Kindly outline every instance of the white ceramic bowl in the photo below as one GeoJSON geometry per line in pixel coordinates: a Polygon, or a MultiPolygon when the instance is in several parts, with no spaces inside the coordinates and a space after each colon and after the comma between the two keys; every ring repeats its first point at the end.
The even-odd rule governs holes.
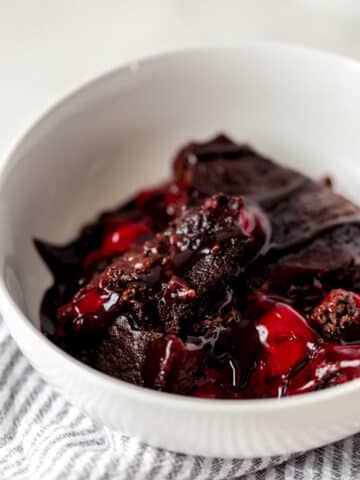
{"type": "Polygon", "coordinates": [[[8,157],[0,181],[0,308],[11,332],[22,350],[39,372],[71,401],[100,419],[111,428],[134,435],[153,445],[187,453],[226,457],[257,456],[287,453],[319,446],[360,430],[360,380],[308,395],[283,399],[236,401],[194,399],[151,391],[113,379],[78,362],[49,342],[39,331],[38,313],[41,296],[52,279],[32,246],[32,238],[36,236],[55,242],[64,242],[76,233],[79,226],[105,208],[113,206],[140,187],[148,185],[167,175],[171,158],[177,147],[190,139],[205,139],[222,130],[241,141],[248,141],[266,154],[317,177],[327,173],[334,174],[339,189],[359,201],[360,171],[360,66],[353,61],[297,47],[265,44],[243,44],[237,47],[188,51],[157,57],[122,68],[83,87],[57,105],[29,130],[8,157]]]}

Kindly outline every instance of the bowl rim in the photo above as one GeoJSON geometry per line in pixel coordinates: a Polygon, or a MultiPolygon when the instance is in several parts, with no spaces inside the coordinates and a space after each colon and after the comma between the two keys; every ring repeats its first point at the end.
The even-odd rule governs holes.
{"type": "MultiPolygon", "coordinates": [[[[100,389],[111,389],[122,395],[135,397],[145,404],[156,403],[167,407],[174,406],[195,411],[225,413],[235,412],[239,413],[267,413],[271,411],[294,409],[307,405],[325,403],[332,399],[340,399],[360,389],[360,378],[319,391],[306,393],[290,397],[258,399],[209,399],[192,397],[158,391],[131,384],[103,373],[83,363],[61,349],[49,340],[31,321],[21,310],[11,295],[5,283],[3,272],[0,272],[0,309],[7,324],[10,317],[12,322],[17,321],[33,346],[40,345],[46,350],[50,361],[66,363],[80,375],[84,375],[100,389]]],[[[275,41],[243,41],[230,45],[189,47],[172,50],[139,58],[108,70],[74,86],[66,92],[59,95],[32,120],[20,132],[1,157],[0,182],[0,200],[4,184],[8,176],[18,163],[13,160],[18,152],[24,147],[31,138],[49,119],[61,117],[63,111],[73,100],[87,94],[93,88],[109,81],[114,77],[133,74],[139,67],[143,69],[150,65],[160,63],[174,57],[185,57],[189,55],[202,55],[233,51],[247,50],[255,52],[261,50],[270,54],[281,51],[285,54],[305,58],[316,58],[323,63],[334,64],[341,68],[352,70],[360,75],[360,61],[335,53],[325,52],[315,48],[275,41]]]]}

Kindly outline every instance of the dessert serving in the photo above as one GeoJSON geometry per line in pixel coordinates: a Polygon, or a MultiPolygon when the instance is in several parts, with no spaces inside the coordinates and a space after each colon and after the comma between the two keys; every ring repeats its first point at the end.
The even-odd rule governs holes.
{"type": "Polygon", "coordinates": [[[55,246],[39,240],[35,241],[36,247],[54,276],[54,284],[45,294],[41,308],[42,331],[55,343],[72,355],[102,372],[134,384],[162,391],[199,397],[237,399],[279,397],[308,392],[343,383],[360,376],[360,208],[334,192],[329,179],[318,182],[269,160],[246,145],[236,144],[223,134],[205,143],[189,143],[177,153],[173,167],[173,178],[160,186],[142,191],[131,200],[113,211],[102,214],[95,223],[84,227],[76,240],[64,246],[55,246]]]}

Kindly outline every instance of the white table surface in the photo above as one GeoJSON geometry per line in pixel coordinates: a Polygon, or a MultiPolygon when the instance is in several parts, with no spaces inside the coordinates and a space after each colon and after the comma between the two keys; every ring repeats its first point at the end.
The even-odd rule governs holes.
{"type": "Polygon", "coordinates": [[[360,0],[151,0],[0,0],[0,168],[5,154],[22,131],[50,105],[64,94],[92,77],[115,67],[134,58],[174,49],[203,45],[233,43],[246,39],[276,40],[293,42],[333,51],[360,59],[360,0]]]}

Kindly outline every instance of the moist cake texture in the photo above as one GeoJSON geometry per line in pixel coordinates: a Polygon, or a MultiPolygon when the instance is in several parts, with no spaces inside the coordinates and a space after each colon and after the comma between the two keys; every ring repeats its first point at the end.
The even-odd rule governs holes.
{"type": "Polygon", "coordinates": [[[141,191],[123,206],[102,214],[93,224],[84,227],[77,238],[67,245],[59,246],[35,239],[35,246],[55,278],[45,295],[41,307],[41,322],[43,333],[67,352],[100,371],[130,383],[162,391],[206,398],[227,398],[232,399],[282,397],[321,389],[360,377],[360,208],[333,191],[330,182],[313,180],[302,174],[273,162],[246,145],[237,144],[224,135],[219,135],[206,143],[188,143],[177,154],[173,163],[173,176],[167,183],[141,191]]]}

